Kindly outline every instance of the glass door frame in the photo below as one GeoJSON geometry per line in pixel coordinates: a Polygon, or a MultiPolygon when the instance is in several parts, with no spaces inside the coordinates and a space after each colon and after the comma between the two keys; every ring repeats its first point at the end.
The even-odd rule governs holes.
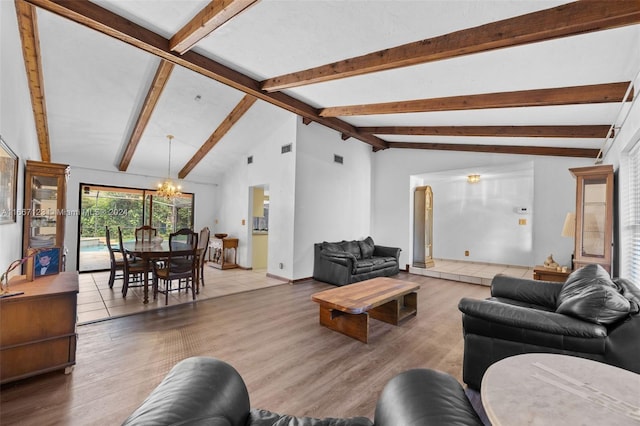
{"type": "MultiPolygon", "coordinates": [[[[77,236],[76,241],[77,245],[76,254],[76,270],[83,272],[95,272],[107,270],[110,268],[100,269],[84,270],[80,271],[81,263],[82,216],[91,213],[85,210],[83,203],[84,192],[86,187],[93,188],[98,188],[102,191],[134,193],[139,193],[141,197],[141,209],[140,214],[141,222],[140,226],[153,223],[153,201],[156,191],[144,188],[126,187],[102,184],[95,184],[80,182],[78,192],[78,202],[79,210],[77,226],[77,236]],[[149,198],[152,202],[147,206],[149,198]]],[[[191,198],[191,211],[187,218],[190,224],[190,228],[193,230],[195,214],[195,193],[183,192],[183,198],[191,198]]],[[[112,243],[117,245],[117,233],[111,233],[112,243]]],[[[172,228],[179,224],[179,222],[174,221],[172,228]]],[[[101,214],[109,214],[109,212],[105,212],[101,214]]],[[[116,214],[115,210],[112,214],[116,214]]]]}

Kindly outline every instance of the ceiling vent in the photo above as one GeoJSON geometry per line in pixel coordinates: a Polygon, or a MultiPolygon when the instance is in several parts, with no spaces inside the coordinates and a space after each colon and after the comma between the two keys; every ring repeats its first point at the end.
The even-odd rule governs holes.
{"type": "Polygon", "coordinates": [[[281,153],[283,154],[288,153],[292,151],[292,144],[290,143],[291,144],[283,145],[281,148],[281,153]]]}
{"type": "Polygon", "coordinates": [[[247,159],[247,164],[252,164],[253,162],[253,156],[249,156],[247,159]]]}
{"type": "Polygon", "coordinates": [[[336,163],[343,164],[343,157],[339,155],[334,154],[334,162],[336,163]]]}

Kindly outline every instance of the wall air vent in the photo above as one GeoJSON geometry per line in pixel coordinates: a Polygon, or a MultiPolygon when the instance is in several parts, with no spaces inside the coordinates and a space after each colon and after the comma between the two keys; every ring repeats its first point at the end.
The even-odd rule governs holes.
{"type": "Polygon", "coordinates": [[[292,144],[290,143],[291,144],[283,145],[281,148],[281,153],[283,154],[288,153],[292,151],[292,144]]]}
{"type": "Polygon", "coordinates": [[[343,157],[338,155],[334,154],[334,162],[341,164],[343,164],[343,157]]]}
{"type": "Polygon", "coordinates": [[[253,156],[249,156],[247,159],[247,164],[252,164],[253,162],[253,156]]]}

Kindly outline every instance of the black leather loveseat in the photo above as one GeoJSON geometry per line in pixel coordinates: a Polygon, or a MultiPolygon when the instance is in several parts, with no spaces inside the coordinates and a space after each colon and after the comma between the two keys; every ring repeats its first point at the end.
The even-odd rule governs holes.
{"type": "Polygon", "coordinates": [[[635,372],[640,374],[640,317],[638,313],[640,301],[640,289],[628,280],[617,278],[612,280],[604,269],[598,265],[588,265],[572,273],[564,284],[496,275],[491,284],[491,298],[484,300],[463,298],[458,305],[462,315],[464,342],[463,380],[471,388],[480,389],[482,377],[490,365],[504,358],[519,354],[536,352],[566,354],[595,360],[635,372]]]}
{"type": "Polygon", "coordinates": [[[354,240],[350,241],[316,243],[314,247],[314,267],[313,278],[317,280],[340,286],[377,277],[396,275],[399,271],[399,264],[400,248],[376,245],[370,236],[365,239],[358,241],[354,240]]]}
{"type": "MultiPolygon", "coordinates": [[[[339,418],[311,418],[277,414],[264,409],[251,409],[248,392],[243,380],[235,369],[223,361],[206,357],[192,357],[179,362],[141,405],[122,424],[129,426],[173,425],[220,426],[373,426],[372,421],[365,417],[339,418]]],[[[375,426],[391,426],[470,425],[479,426],[483,424],[467,398],[461,385],[451,376],[434,370],[417,369],[404,372],[390,380],[383,390],[376,407],[375,426]]]]}

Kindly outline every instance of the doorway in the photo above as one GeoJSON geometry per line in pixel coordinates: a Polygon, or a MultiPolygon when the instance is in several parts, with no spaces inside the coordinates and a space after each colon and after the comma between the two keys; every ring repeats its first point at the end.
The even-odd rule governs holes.
{"type": "Polygon", "coordinates": [[[252,227],[251,231],[252,251],[252,269],[267,269],[268,265],[268,249],[269,227],[269,216],[270,204],[269,189],[268,185],[259,185],[253,187],[251,192],[252,196],[252,219],[251,223],[252,227]]]}

